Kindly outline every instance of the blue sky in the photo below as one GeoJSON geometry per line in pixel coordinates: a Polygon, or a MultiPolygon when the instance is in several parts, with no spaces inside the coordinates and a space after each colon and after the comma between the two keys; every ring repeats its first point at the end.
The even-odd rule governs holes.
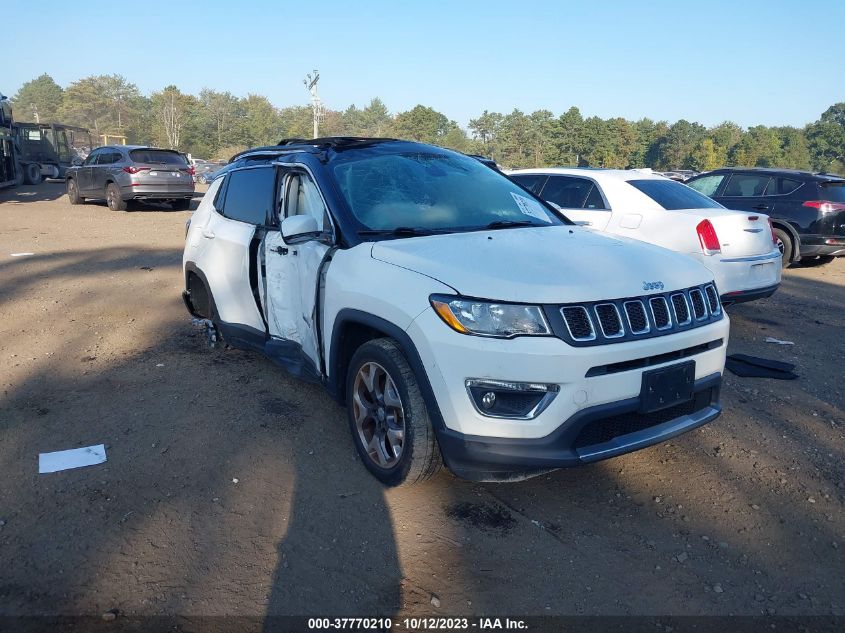
{"type": "Polygon", "coordinates": [[[727,118],[743,125],[802,125],[815,120],[832,103],[845,100],[845,71],[841,49],[845,3],[838,1],[795,2],[773,1],[646,2],[605,0],[599,2],[463,0],[385,1],[157,0],[126,2],[83,0],[60,12],[32,0],[4,0],[5,19],[7,44],[15,51],[13,64],[4,63],[0,92],[13,96],[22,83],[46,71],[62,86],[90,74],[122,74],[147,94],[172,83],[193,94],[206,87],[241,95],[264,94],[278,107],[309,102],[302,80],[308,71],[320,69],[320,96],[332,110],[365,103],[378,95],[393,113],[420,103],[431,106],[463,125],[486,109],[499,111],[548,109],[558,115],[575,104],[585,116],[694,120],[711,126],[727,118]]]}

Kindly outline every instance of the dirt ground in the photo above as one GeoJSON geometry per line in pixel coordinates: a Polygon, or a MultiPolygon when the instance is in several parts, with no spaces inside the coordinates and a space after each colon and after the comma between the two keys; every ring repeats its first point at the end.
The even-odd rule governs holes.
{"type": "Polygon", "coordinates": [[[255,353],[208,349],[182,304],[180,266],[187,213],[156,207],[128,213],[112,213],[102,204],[69,206],[61,184],[49,183],[0,193],[0,614],[99,614],[115,608],[122,615],[378,615],[721,614],[845,615],[845,394],[843,390],[845,258],[823,267],[789,269],[773,298],[728,309],[732,320],[730,350],[796,362],[798,381],[724,377],[722,416],[712,424],[664,444],[588,467],[564,470],[517,484],[473,484],[444,473],[416,488],[384,490],[358,462],[343,412],[320,387],[297,381],[255,353]],[[38,475],[38,453],[105,443],[109,461],[98,466],[38,475]],[[791,347],[764,343],[766,335],[795,342],[791,347]]]}

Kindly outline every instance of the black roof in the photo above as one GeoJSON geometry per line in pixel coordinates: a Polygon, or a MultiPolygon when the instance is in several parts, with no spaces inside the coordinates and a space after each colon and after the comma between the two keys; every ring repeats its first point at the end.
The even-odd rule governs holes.
{"type": "Polygon", "coordinates": [[[785,168],[767,167],[724,167],[705,172],[707,173],[745,171],[754,171],[769,174],[782,174],[825,179],[845,179],[843,175],[821,172],[814,172],[803,170],[785,168]]]}
{"type": "Polygon", "coordinates": [[[368,137],[323,137],[314,139],[290,138],[281,139],[276,145],[254,147],[240,152],[229,158],[230,163],[244,156],[260,154],[271,155],[278,155],[300,151],[317,152],[327,149],[339,150],[389,142],[414,142],[390,138],[368,137]]]}

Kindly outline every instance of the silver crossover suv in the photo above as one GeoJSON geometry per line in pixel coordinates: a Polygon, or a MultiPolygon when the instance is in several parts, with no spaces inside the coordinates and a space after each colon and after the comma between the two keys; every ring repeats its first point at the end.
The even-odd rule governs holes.
{"type": "Polygon", "coordinates": [[[106,200],[110,209],[118,211],[126,210],[129,202],[137,200],[169,202],[174,209],[187,210],[194,194],[193,168],[188,165],[184,156],[177,151],[143,146],[118,146],[100,147],[91,152],[82,164],[69,168],[66,177],[68,198],[71,204],[79,204],[90,198],[106,200]]]}

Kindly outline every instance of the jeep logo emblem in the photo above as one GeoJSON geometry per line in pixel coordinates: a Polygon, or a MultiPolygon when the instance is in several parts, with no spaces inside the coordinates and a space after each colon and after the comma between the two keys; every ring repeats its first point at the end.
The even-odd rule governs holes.
{"type": "Polygon", "coordinates": [[[655,290],[663,290],[664,286],[663,282],[659,281],[655,281],[653,282],[643,282],[642,288],[644,291],[655,290]]]}

